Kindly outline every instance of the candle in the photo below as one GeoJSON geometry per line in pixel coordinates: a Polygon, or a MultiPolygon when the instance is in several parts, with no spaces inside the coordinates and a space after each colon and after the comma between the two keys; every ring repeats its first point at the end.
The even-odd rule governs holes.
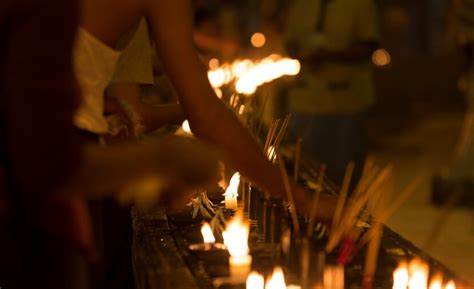
{"type": "Polygon", "coordinates": [[[451,281],[448,281],[445,287],[445,289],[456,289],[456,287],[454,281],[450,280],[451,281]]]}
{"type": "Polygon", "coordinates": [[[324,271],[324,289],[344,289],[344,268],[341,264],[336,266],[327,266],[324,271]]]}
{"type": "Polygon", "coordinates": [[[225,196],[225,209],[233,210],[237,210],[237,197],[233,196],[225,196]]]}
{"type": "Polygon", "coordinates": [[[440,273],[436,273],[438,274],[433,275],[430,282],[429,289],[442,289],[442,275],[440,273]]]}
{"type": "Polygon", "coordinates": [[[237,205],[238,189],[240,182],[240,175],[237,171],[232,177],[230,181],[230,183],[224,194],[225,198],[225,207],[226,209],[235,210],[237,209],[237,205]]]}
{"type": "Polygon", "coordinates": [[[394,271],[393,276],[393,289],[405,289],[408,287],[409,279],[408,267],[406,262],[401,262],[396,270],[394,271]]]}
{"type": "Polygon", "coordinates": [[[251,272],[248,277],[246,283],[246,289],[264,289],[264,276],[256,272],[251,272]]]}
{"type": "Polygon", "coordinates": [[[243,220],[241,214],[236,214],[232,220],[227,224],[226,229],[223,233],[224,242],[229,252],[230,256],[229,260],[230,272],[232,278],[238,280],[246,280],[251,268],[252,258],[249,254],[248,242],[249,230],[249,224],[243,220]]]}
{"type": "Polygon", "coordinates": [[[212,244],[216,241],[209,223],[205,222],[202,227],[201,230],[201,231],[203,238],[204,243],[208,244],[212,244]]]}
{"type": "Polygon", "coordinates": [[[269,279],[265,287],[265,289],[287,289],[283,271],[281,267],[275,267],[272,275],[269,279]]]}
{"type": "Polygon", "coordinates": [[[408,288],[411,289],[426,289],[428,288],[428,284],[429,268],[427,264],[418,259],[413,259],[410,263],[408,267],[409,275],[410,273],[410,278],[408,284],[408,288]]]}

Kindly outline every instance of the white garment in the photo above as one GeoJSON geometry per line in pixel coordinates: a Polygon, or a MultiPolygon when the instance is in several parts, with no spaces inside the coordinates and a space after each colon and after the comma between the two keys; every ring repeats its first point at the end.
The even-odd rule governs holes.
{"type": "Polygon", "coordinates": [[[104,92],[111,80],[121,53],[108,46],[96,38],[84,29],[80,28],[79,29],[74,49],[74,65],[76,76],[82,92],[82,101],[74,117],[74,124],[81,129],[98,134],[103,134],[108,132],[108,124],[103,114],[104,110],[104,92]]]}

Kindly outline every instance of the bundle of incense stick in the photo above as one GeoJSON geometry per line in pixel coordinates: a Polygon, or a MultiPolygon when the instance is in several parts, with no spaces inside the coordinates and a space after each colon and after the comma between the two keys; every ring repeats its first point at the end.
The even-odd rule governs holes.
{"type": "MultiPolygon", "coordinates": [[[[373,181],[372,179],[364,180],[364,176],[363,176],[357,189],[356,189],[354,201],[344,207],[340,222],[332,228],[326,248],[326,251],[329,253],[339,244],[343,237],[347,235],[353,229],[358,217],[361,213],[370,198],[376,198],[382,191],[382,189],[392,173],[392,166],[387,166],[375,175],[373,181]]],[[[374,175],[370,169],[365,177],[372,176],[374,175]]]]}
{"type": "Polygon", "coordinates": [[[267,156],[271,147],[272,147],[274,152],[277,152],[278,150],[289,123],[290,117],[289,113],[283,120],[279,119],[272,119],[269,128],[264,147],[264,152],[267,156]]]}
{"type": "Polygon", "coordinates": [[[317,186],[315,190],[315,194],[313,200],[312,208],[311,209],[306,233],[309,238],[311,238],[313,234],[314,230],[314,226],[317,213],[317,209],[319,204],[320,195],[322,191],[325,173],[326,167],[325,165],[321,165],[320,170],[318,176],[318,182],[319,186],[317,186]]]}
{"type": "MultiPolygon", "coordinates": [[[[363,280],[362,289],[371,289],[373,285],[374,276],[376,271],[379,252],[381,241],[383,234],[383,224],[379,222],[375,221],[372,226],[375,233],[374,237],[371,239],[367,250],[365,263],[363,276],[363,280]]],[[[386,206],[386,198],[385,194],[381,194],[377,199],[373,199],[369,201],[368,209],[372,214],[373,216],[378,217],[385,210],[386,206]]]]}
{"type": "MultiPolygon", "coordinates": [[[[355,227],[350,231],[347,234],[342,246],[338,260],[338,264],[346,264],[354,254],[360,251],[365,244],[369,243],[369,248],[371,243],[373,242],[377,243],[377,238],[381,237],[380,228],[401,206],[414,192],[424,178],[420,174],[410,182],[395,199],[390,202],[390,206],[387,205],[386,198],[386,190],[382,189],[382,193],[375,196],[371,199],[379,198],[383,202],[379,203],[375,202],[375,206],[372,204],[373,209],[369,211],[363,211],[358,221],[367,222],[371,216],[374,224],[370,230],[369,230],[362,236],[364,230],[360,227],[355,227]]],[[[371,258],[375,258],[372,255],[371,258]]]]}

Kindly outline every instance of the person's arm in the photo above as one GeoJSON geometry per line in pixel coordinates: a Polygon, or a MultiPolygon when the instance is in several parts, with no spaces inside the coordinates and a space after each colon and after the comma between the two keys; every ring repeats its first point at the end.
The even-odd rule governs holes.
{"type": "MultiPolygon", "coordinates": [[[[180,105],[178,104],[150,105],[141,101],[141,89],[139,84],[133,83],[114,83],[109,86],[108,95],[116,99],[120,99],[126,102],[138,115],[145,128],[145,131],[152,131],[159,128],[164,125],[169,124],[181,124],[184,120],[184,115],[180,105]]],[[[115,105],[120,110],[120,106],[115,105]]]]}
{"type": "MultiPolygon", "coordinates": [[[[279,170],[268,161],[255,141],[237,119],[216,96],[209,83],[206,71],[195,50],[193,42],[191,6],[189,0],[176,1],[172,0],[164,1],[145,0],[146,4],[146,13],[152,27],[158,53],[161,57],[165,69],[178,91],[179,99],[184,111],[190,122],[191,129],[195,135],[213,143],[225,153],[232,166],[260,187],[275,196],[284,196],[284,187],[279,170]]],[[[306,205],[308,200],[303,189],[296,192],[300,205],[306,205]]],[[[322,207],[328,204],[323,201],[322,207]]]]}
{"type": "MultiPolygon", "coordinates": [[[[195,191],[199,188],[204,188],[218,182],[217,161],[217,153],[211,148],[193,139],[178,137],[166,137],[164,138],[149,138],[146,143],[126,142],[104,148],[94,144],[87,144],[83,146],[83,161],[74,175],[59,189],[59,193],[71,196],[76,195],[87,198],[96,199],[115,195],[122,189],[148,178],[158,178],[165,192],[171,188],[173,189],[175,201],[181,201],[180,195],[195,191]]],[[[167,198],[172,199],[173,195],[167,198]]]]}

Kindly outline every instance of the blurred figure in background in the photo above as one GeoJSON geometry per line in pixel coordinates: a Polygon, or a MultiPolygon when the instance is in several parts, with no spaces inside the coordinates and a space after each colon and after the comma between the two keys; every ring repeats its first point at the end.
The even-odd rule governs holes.
{"type": "Polygon", "coordinates": [[[474,206],[474,194],[472,189],[474,181],[474,0],[451,0],[452,19],[456,43],[459,47],[465,58],[464,72],[460,79],[460,89],[464,91],[467,108],[464,118],[464,121],[460,137],[450,165],[443,168],[434,178],[432,201],[436,204],[442,204],[448,202],[453,198],[457,198],[456,202],[460,204],[474,206]],[[456,196],[452,193],[457,193],[462,194],[456,196]]]}
{"type": "Polygon", "coordinates": [[[377,9],[373,0],[296,0],[291,5],[285,34],[288,53],[302,62],[302,69],[288,95],[289,108],[293,118],[291,124],[293,131],[303,138],[303,150],[313,161],[325,163],[329,177],[341,184],[347,164],[351,161],[355,161],[356,167],[352,180],[352,189],[360,177],[367,149],[367,123],[368,111],[374,102],[374,90],[372,76],[371,57],[379,42],[377,9]]]}

